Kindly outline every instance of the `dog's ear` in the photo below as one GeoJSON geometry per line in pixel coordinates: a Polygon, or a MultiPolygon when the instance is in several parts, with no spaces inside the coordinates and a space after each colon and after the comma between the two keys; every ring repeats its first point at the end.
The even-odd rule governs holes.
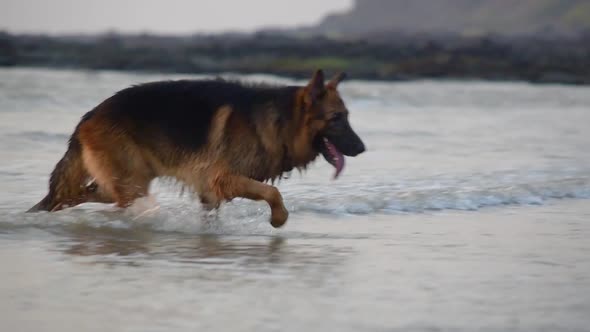
{"type": "Polygon", "coordinates": [[[337,74],[327,83],[326,88],[336,89],[340,82],[344,80],[347,76],[347,75],[345,72],[341,72],[337,74]]]}
{"type": "Polygon", "coordinates": [[[306,96],[310,104],[311,104],[318,100],[325,92],[325,83],[323,70],[319,69],[314,74],[312,78],[308,84],[306,88],[306,96]]]}

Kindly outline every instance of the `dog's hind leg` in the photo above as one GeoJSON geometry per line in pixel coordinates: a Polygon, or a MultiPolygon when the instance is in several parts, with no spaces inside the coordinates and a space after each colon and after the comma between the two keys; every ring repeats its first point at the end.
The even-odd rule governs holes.
{"type": "Polygon", "coordinates": [[[93,198],[99,201],[115,202],[118,207],[124,208],[128,207],[138,198],[143,197],[148,195],[149,185],[154,176],[152,171],[147,162],[137,151],[135,147],[127,145],[117,149],[100,150],[92,147],[85,147],[83,150],[83,158],[86,166],[89,172],[95,179],[97,186],[97,190],[94,194],[93,198]]]}
{"type": "Polygon", "coordinates": [[[277,188],[243,176],[227,175],[225,176],[220,176],[214,179],[213,187],[224,199],[229,200],[237,197],[241,197],[253,200],[263,200],[267,202],[271,209],[271,217],[270,222],[273,227],[277,228],[284,225],[288,218],[288,212],[284,205],[282,197],[277,188]]]}
{"type": "Polygon", "coordinates": [[[103,160],[103,167],[100,175],[95,178],[102,193],[99,192],[97,199],[112,199],[118,207],[125,208],[131,206],[136,199],[143,197],[148,196],[149,184],[153,178],[146,169],[143,160],[125,160],[117,158],[117,156],[103,160]]]}

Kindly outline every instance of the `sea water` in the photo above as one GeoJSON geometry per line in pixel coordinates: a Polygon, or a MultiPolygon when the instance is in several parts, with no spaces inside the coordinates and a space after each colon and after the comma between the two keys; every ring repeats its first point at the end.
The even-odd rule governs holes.
{"type": "MultiPolygon", "coordinates": [[[[294,172],[278,184],[291,215],[285,227],[276,231],[268,224],[269,212],[265,203],[236,200],[205,216],[198,202],[171,183],[154,181],[150,197],[123,211],[111,205],[88,204],[55,213],[23,213],[46,194],[49,174],[66,149],[67,140],[82,115],[116,91],[134,84],[161,79],[202,78],[206,76],[13,68],[0,70],[0,319],[1,331],[174,331],[197,330],[236,331],[476,331],[589,331],[590,295],[590,88],[582,86],[534,85],[523,83],[431,81],[401,82],[347,81],[339,89],[350,111],[350,123],[367,145],[367,153],[348,159],[341,178],[332,181],[333,168],[320,158],[303,173],[294,172]]],[[[237,76],[229,74],[225,77],[285,84],[305,83],[264,75],[237,76]]]]}

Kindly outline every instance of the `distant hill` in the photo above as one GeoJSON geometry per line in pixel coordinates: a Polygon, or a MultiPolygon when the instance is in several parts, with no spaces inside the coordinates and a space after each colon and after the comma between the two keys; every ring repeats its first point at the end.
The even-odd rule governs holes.
{"type": "Polygon", "coordinates": [[[330,14],[316,26],[303,30],[307,33],[320,34],[335,37],[358,37],[387,32],[414,34],[458,34],[466,36],[479,36],[493,34],[508,36],[535,35],[540,34],[552,36],[573,35],[590,31],[590,0],[356,0],[353,8],[347,12],[330,14]]]}

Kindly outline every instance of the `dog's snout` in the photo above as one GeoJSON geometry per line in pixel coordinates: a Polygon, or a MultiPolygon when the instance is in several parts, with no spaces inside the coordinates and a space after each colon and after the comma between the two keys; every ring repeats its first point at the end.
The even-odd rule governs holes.
{"type": "Polygon", "coordinates": [[[362,153],[366,150],[364,143],[360,139],[355,139],[347,143],[346,146],[342,151],[346,156],[354,157],[362,153]]]}
{"type": "Polygon", "coordinates": [[[352,150],[352,154],[351,152],[350,156],[356,156],[366,151],[366,150],[365,146],[363,142],[359,140],[353,147],[352,150]]]}
{"type": "Polygon", "coordinates": [[[357,154],[360,154],[366,151],[366,148],[363,142],[361,141],[360,141],[357,147],[357,152],[358,150],[357,154]]]}

